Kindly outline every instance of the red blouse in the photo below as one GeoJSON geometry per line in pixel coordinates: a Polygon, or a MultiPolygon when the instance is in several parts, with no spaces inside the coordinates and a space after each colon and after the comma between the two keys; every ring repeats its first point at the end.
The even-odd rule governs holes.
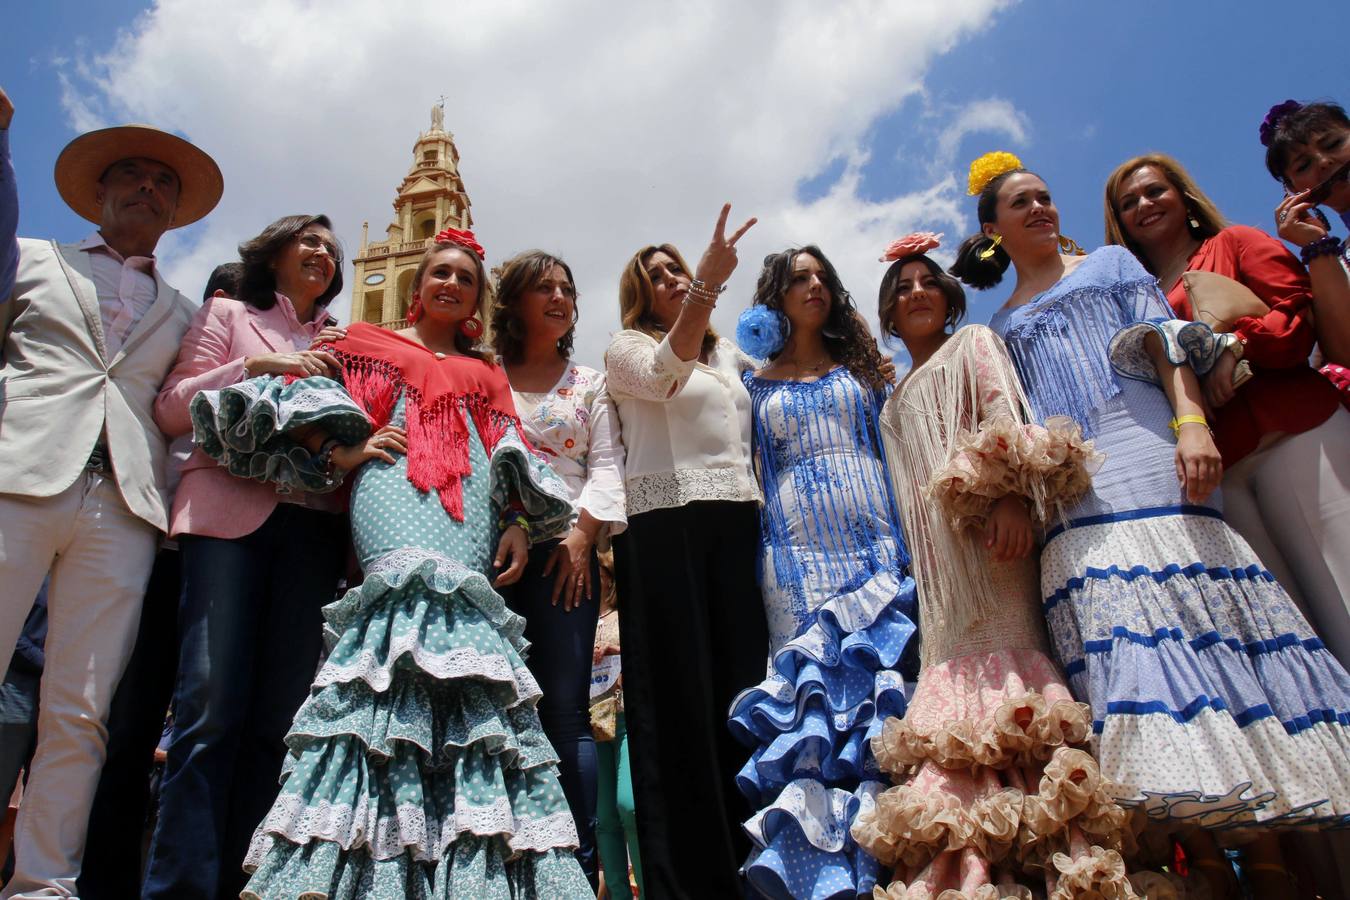
{"type": "MultiPolygon", "coordinates": [[[[1225,466],[1230,467],[1256,449],[1262,436],[1269,433],[1299,434],[1320,425],[1334,414],[1340,402],[1336,388],[1307,363],[1316,338],[1312,317],[1310,280],[1305,268],[1284,245],[1261,230],[1236,224],[1205,240],[1188,261],[1187,270],[1215,272],[1244,284],[1271,307],[1267,315],[1238,319],[1233,330],[1244,342],[1244,358],[1250,362],[1254,375],[1227,404],[1213,412],[1213,432],[1225,466]]],[[[1168,292],[1168,301],[1179,317],[1189,320],[1194,316],[1180,279],[1168,292]]]]}

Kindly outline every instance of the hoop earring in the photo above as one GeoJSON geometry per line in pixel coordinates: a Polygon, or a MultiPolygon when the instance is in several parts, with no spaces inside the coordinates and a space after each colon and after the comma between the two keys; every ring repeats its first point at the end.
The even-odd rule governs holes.
{"type": "Polygon", "coordinates": [[[1069,253],[1076,256],[1082,256],[1086,255],[1086,251],[1081,248],[1073,239],[1061,234],[1058,241],[1061,252],[1069,253]]]}
{"type": "Polygon", "coordinates": [[[471,340],[475,341],[483,334],[483,323],[475,316],[471,316],[460,321],[458,328],[463,335],[471,340]]]}
{"type": "Polygon", "coordinates": [[[420,295],[415,293],[406,313],[405,317],[408,324],[414,324],[421,318],[424,311],[422,303],[420,299],[420,295]]]}
{"type": "Polygon", "coordinates": [[[978,258],[983,261],[988,260],[994,256],[997,249],[1000,245],[1002,241],[1002,234],[996,234],[992,239],[990,246],[978,253],[978,258]]]}

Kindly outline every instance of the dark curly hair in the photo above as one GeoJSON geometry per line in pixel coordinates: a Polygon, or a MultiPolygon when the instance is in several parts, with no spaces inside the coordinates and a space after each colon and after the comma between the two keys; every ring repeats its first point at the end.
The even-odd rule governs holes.
{"type": "MultiPolygon", "coordinates": [[[[981,230],[964,240],[958,249],[956,260],[947,271],[965,284],[980,290],[991,288],[998,284],[1011,263],[1011,258],[1001,245],[995,246],[990,257],[982,259],[979,254],[988,251],[994,240],[981,230]]],[[[980,225],[994,222],[996,218],[997,196],[999,190],[1006,180],[1016,174],[1035,174],[1024,168],[1019,167],[1000,174],[989,181],[979,195],[977,206],[977,218],[980,225]]]]}
{"type": "Polygon", "coordinates": [[[823,341],[832,358],[845,367],[861,382],[873,388],[880,388],[886,383],[881,371],[884,359],[832,264],[817,245],[808,245],[798,248],[792,248],[766,256],[758,281],[753,302],[781,312],[783,299],[792,281],[795,261],[800,254],[808,254],[820,264],[824,275],[823,281],[831,297],[830,309],[822,331],[823,341]]]}
{"type": "Polygon", "coordinates": [[[1266,152],[1265,161],[1268,171],[1278,181],[1285,183],[1284,173],[1289,161],[1289,154],[1295,145],[1308,143],[1316,134],[1334,127],[1350,128],[1350,118],[1343,107],[1333,102],[1326,101],[1307,104],[1281,118],[1274,129],[1266,152]]]}
{"type": "MultiPolygon", "coordinates": [[[[276,302],[276,277],[271,265],[283,248],[311,225],[319,225],[332,232],[332,223],[325,214],[287,216],[273,222],[255,237],[240,244],[238,250],[243,269],[239,278],[237,299],[258,309],[265,310],[272,308],[276,302]]],[[[334,236],[334,275],[326,290],[317,298],[316,305],[326,306],[342,289],[344,261],[342,247],[334,236]]]]}
{"type": "Polygon", "coordinates": [[[491,307],[490,342],[497,354],[507,363],[519,362],[523,354],[525,333],[519,316],[519,303],[524,294],[535,286],[555,265],[561,268],[573,290],[574,307],[572,325],[557,343],[557,352],[563,360],[571,357],[579,311],[575,301],[579,298],[571,269],[561,258],[540,250],[528,250],[513,256],[493,271],[497,278],[495,296],[491,307]]]}
{"type": "Polygon", "coordinates": [[[884,275],[879,289],[878,310],[880,325],[883,333],[891,337],[899,337],[891,330],[890,321],[892,312],[898,301],[898,285],[903,268],[911,262],[921,262],[935,278],[946,305],[945,327],[954,330],[966,314],[966,299],[964,290],[954,277],[943,270],[939,264],[925,254],[913,254],[894,261],[884,275]]]}

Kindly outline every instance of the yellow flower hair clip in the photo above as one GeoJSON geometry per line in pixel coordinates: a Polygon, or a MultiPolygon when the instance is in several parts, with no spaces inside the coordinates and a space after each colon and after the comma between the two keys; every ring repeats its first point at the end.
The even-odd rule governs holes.
{"type": "Polygon", "coordinates": [[[968,184],[968,194],[974,196],[981,193],[991,180],[1007,172],[1024,167],[1022,161],[1014,154],[1004,151],[993,151],[983,155],[972,162],[969,169],[968,184]]]}

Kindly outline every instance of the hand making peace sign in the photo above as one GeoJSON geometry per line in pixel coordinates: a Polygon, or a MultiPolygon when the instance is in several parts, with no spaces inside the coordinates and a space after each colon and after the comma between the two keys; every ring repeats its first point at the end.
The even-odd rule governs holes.
{"type": "Polygon", "coordinates": [[[725,203],[716,224],[713,235],[698,264],[694,277],[709,288],[715,291],[722,286],[736,268],[738,261],[735,246],[741,237],[758,221],[753,216],[733,233],[729,240],[725,235],[725,229],[731,207],[731,203],[725,203]]]}

